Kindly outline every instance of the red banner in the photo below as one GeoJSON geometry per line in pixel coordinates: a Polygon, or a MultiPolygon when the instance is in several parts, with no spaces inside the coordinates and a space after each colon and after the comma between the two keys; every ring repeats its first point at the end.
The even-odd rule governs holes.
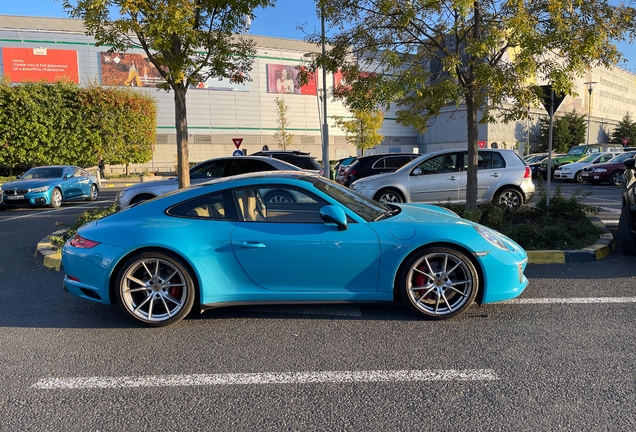
{"type": "Polygon", "coordinates": [[[47,82],[52,83],[63,80],[69,80],[79,84],[79,79],[77,55],[77,51],[71,50],[63,50],[44,48],[14,48],[2,47],[2,53],[4,70],[4,74],[10,78],[11,82],[35,82],[43,80],[47,82]]]}

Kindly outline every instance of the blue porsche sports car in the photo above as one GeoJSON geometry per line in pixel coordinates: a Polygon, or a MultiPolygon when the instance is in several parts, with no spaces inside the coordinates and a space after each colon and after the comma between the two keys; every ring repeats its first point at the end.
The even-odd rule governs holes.
{"type": "Polygon", "coordinates": [[[35,167],[30,169],[17,179],[3,184],[1,191],[3,205],[10,207],[47,206],[55,208],[61,207],[62,202],[83,199],[93,201],[97,199],[99,191],[99,184],[96,177],[80,167],[65,165],[35,167]]]}
{"type": "Polygon", "coordinates": [[[279,171],[255,173],[218,179],[144,202],[85,225],[63,247],[64,286],[69,292],[82,298],[106,304],[118,303],[129,316],[149,326],[162,326],[181,320],[193,309],[206,309],[239,304],[293,303],[391,302],[400,296],[412,310],[427,318],[444,319],[460,314],[474,301],[486,304],[517,297],[529,283],[523,273],[527,263],[527,254],[518,244],[493,230],[461,218],[452,212],[437,206],[420,204],[382,204],[363,197],[343,186],[312,173],[279,171]],[[263,196],[274,190],[292,194],[296,200],[283,202],[265,202],[263,196]]]}

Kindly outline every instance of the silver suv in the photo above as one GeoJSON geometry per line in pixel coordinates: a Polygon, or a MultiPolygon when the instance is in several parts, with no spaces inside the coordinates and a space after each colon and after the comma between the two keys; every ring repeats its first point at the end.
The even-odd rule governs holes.
{"type": "MultiPolygon", "coordinates": [[[[468,153],[466,149],[436,151],[423,155],[391,173],[376,175],[355,181],[350,187],[357,192],[382,203],[394,202],[437,203],[464,203],[466,199],[467,167],[468,153]]],[[[527,202],[532,198],[535,190],[530,168],[514,150],[483,149],[478,151],[478,203],[493,201],[515,207],[527,202]]]]}

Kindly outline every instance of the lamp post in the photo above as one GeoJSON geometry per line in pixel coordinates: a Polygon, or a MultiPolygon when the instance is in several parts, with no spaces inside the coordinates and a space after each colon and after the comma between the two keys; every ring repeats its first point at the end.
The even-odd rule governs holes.
{"type": "MultiPolygon", "coordinates": [[[[330,178],[329,140],[328,132],[327,111],[327,89],[326,68],[324,62],[322,68],[323,90],[323,131],[322,135],[323,145],[323,169],[325,177],[330,178]]],[[[321,4],[321,36],[322,54],[323,62],[326,54],[325,37],[325,11],[324,0],[321,4]]]]}
{"type": "Polygon", "coordinates": [[[591,98],[592,92],[597,82],[596,82],[591,81],[583,83],[587,86],[588,94],[589,94],[588,101],[588,116],[587,135],[586,144],[589,145],[590,128],[591,118],[591,107],[592,103],[591,98]]]}

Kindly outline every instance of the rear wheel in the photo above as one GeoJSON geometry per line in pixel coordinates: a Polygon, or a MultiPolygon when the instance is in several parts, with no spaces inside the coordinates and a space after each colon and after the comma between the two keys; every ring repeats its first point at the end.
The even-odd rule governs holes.
{"type": "Polygon", "coordinates": [[[395,189],[391,188],[381,189],[375,196],[373,199],[381,203],[401,203],[405,202],[405,199],[401,192],[395,189]]]}
{"type": "Polygon", "coordinates": [[[116,285],[117,300],[122,309],[133,319],[146,325],[157,327],[169,325],[182,319],[190,312],[194,303],[195,293],[195,286],[190,273],[180,259],[170,254],[158,252],[143,252],[135,255],[128,259],[118,274],[116,285]]]}
{"type": "Polygon", "coordinates": [[[94,184],[92,184],[90,189],[89,196],[85,199],[89,201],[93,201],[97,200],[98,196],[98,189],[96,185],[94,184]]]}
{"type": "Polygon", "coordinates": [[[62,195],[61,191],[56,188],[52,190],[51,197],[51,201],[49,205],[52,208],[58,208],[61,206],[63,198],[62,195]]]}
{"type": "Polygon", "coordinates": [[[619,222],[618,230],[621,248],[623,254],[628,255],[636,255],[636,236],[632,233],[631,229],[632,225],[631,220],[627,206],[624,206],[621,211],[619,222]]]}
{"type": "Polygon", "coordinates": [[[501,191],[495,198],[495,202],[506,206],[510,208],[517,208],[523,204],[523,198],[522,194],[517,189],[508,188],[501,191]]]}
{"type": "Polygon", "coordinates": [[[430,247],[422,250],[412,256],[405,262],[400,271],[399,281],[402,298],[411,310],[427,318],[437,320],[450,318],[461,313],[469,307],[476,297],[479,285],[478,273],[469,258],[457,249],[449,247],[430,247]]]}
{"type": "Polygon", "coordinates": [[[620,186],[622,182],[623,175],[623,171],[619,170],[612,172],[611,176],[610,177],[610,184],[617,186],[620,186]]]}

